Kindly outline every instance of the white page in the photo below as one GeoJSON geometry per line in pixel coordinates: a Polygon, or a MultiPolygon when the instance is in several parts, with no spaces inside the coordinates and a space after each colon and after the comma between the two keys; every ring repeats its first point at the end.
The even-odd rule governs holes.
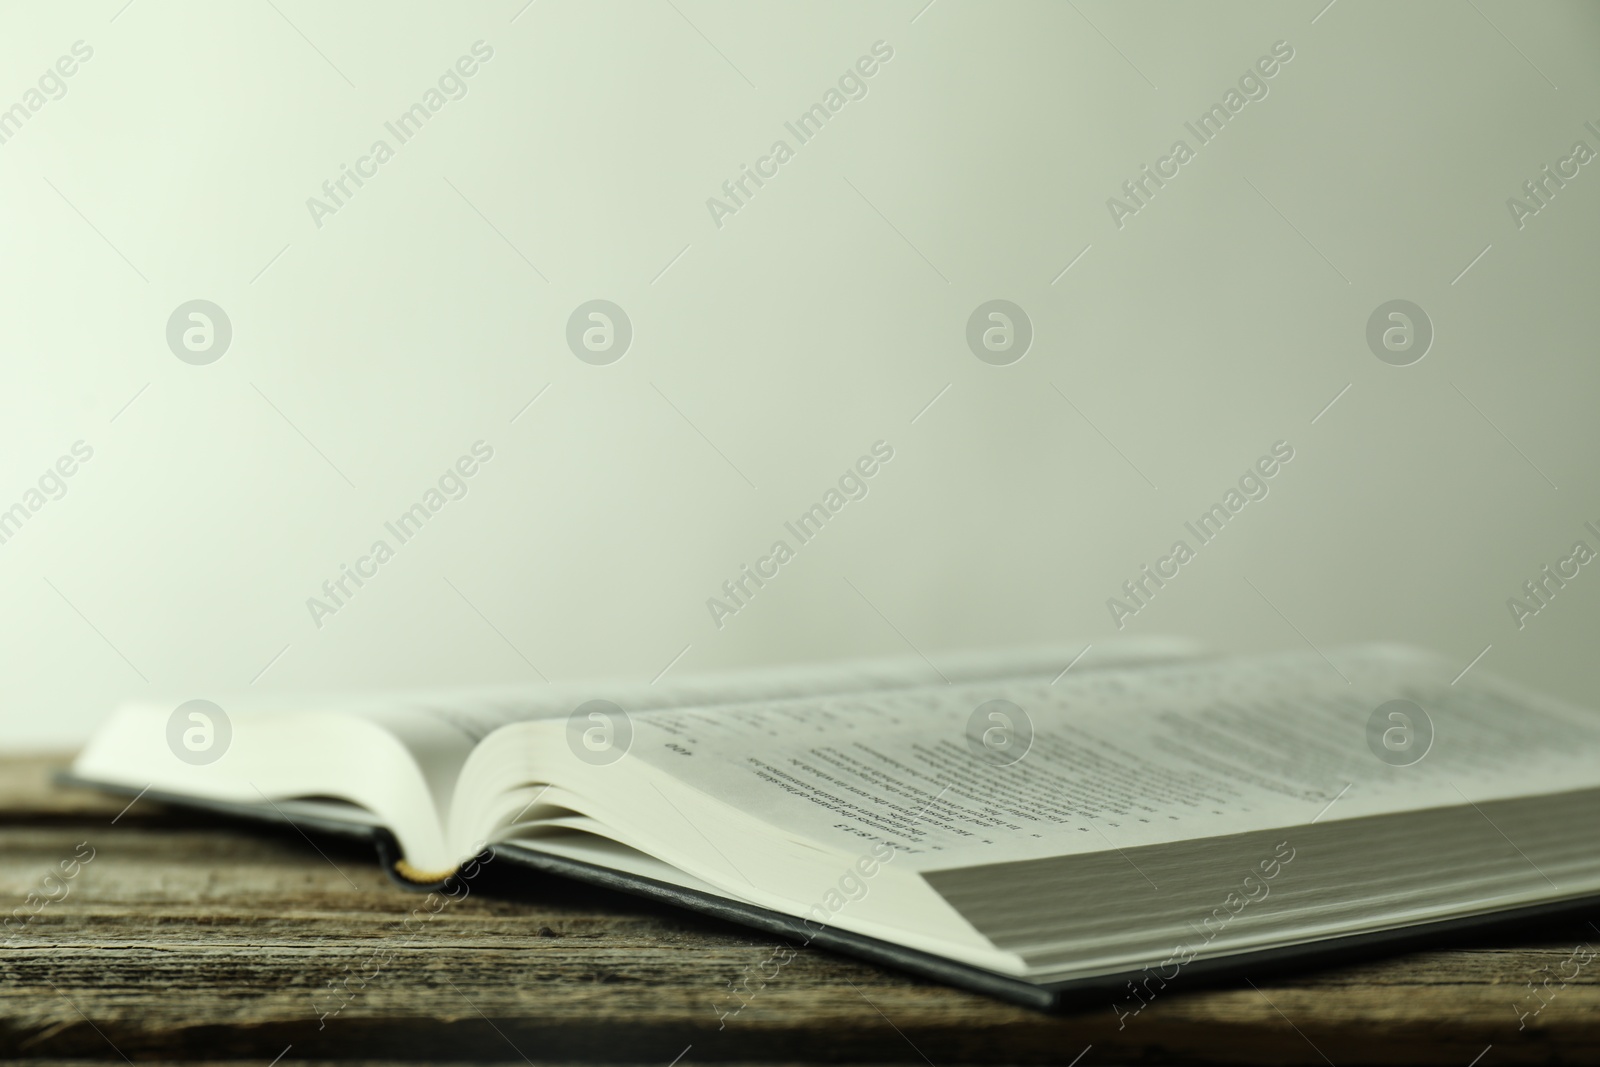
{"type": "Polygon", "coordinates": [[[636,713],[651,708],[710,705],[733,699],[755,700],[798,694],[914,686],[942,676],[953,679],[1057,673],[1077,661],[1077,669],[1195,654],[1192,642],[1143,638],[1104,643],[1078,661],[1086,646],[1072,645],[941,655],[936,665],[916,656],[749,670],[650,685],[605,683],[516,686],[389,694],[281,694],[246,692],[218,698],[238,740],[236,753],[202,766],[179,762],[168,753],[162,727],[179,700],[144,699],[122,706],[75,762],[76,770],[90,779],[147,787],[155,781],[174,792],[254,803],[264,793],[279,799],[300,795],[346,796],[364,805],[397,834],[408,854],[430,869],[457,859],[443,844],[461,772],[479,743],[490,731],[507,724],[565,718],[588,699],[606,698],[636,713]],[[311,744],[322,754],[333,731],[352,740],[336,749],[341,764],[308,777],[300,746],[311,744]],[[267,761],[244,779],[237,773],[246,752],[267,761]],[[421,793],[399,783],[411,781],[407,758],[421,776],[421,793]],[[385,752],[384,760],[374,761],[375,748],[385,752]]]}
{"type": "Polygon", "coordinates": [[[1058,682],[977,683],[880,694],[734,705],[717,709],[656,712],[638,718],[630,758],[641,759],[736,808],[807,839],[846,850],[879,840],[902,850],[919,870],[1101,850],[1307,823],[1316,818],[1336,819],[1600,785],[1600,718],[1480,677],[1451,686],[1450,666],[1430,656],[1391,649],[1359,649],[1333,655],[1337,668],[1312,653],[1067,675],[1058,682]],[[1413,700],[1428,712],[1436,733],[1431,750],[1414,766],[1391,766],[1368,748],[1367,723],[1374,709],[1395,697],[1413,700]],[[973,709],[998,696],[1024,708],[1033,725],[1032,747],[1017,763],[1001,767],[971,751],[967,727],[973,709]]]}
{"type": "Polygon", "coordinates": [[[1073,663],[1077,671],[1192,657],[1198,652],[1195,643],[1173,638],[1125,638],[1094,644],[1058,644],[1022,648],[944,653],[930,660],[914,654],[723,671],[650,683],[605,681],[556,683],[547,685],[447,690],[364,699],[358,713],[394,720],[420,714],[452,728],[475,744],[495,729],[517,722],[566,717],[582,702],[604,698],[631,713],[653,709],[713,705],[815,695],[886,690],[938,683],[1057,674],[1073,663]]]}
{"type": "Polygon", "coordinates": [[[567,682],[536,686],[504,686],[379,695],[314,704],[319,709],[355,715],[380,724],[407,746],[429,782],[436,810],[447,820],[456,780],[471,751],[495,729],[521,722],[564,718],[589,699],[606,699],[632,714],[652,709],[715,705],[810,695],[911,687],[945,679],[955,681],[1058,673],[1075,662],[1075,670],[1192,657],[1197,647],[1190,641],[1168,638],[1124,638],[1092,646],[1068,644],[944,654],[933,662],[914,655],[729,671],[651,683],[567,682]]]}

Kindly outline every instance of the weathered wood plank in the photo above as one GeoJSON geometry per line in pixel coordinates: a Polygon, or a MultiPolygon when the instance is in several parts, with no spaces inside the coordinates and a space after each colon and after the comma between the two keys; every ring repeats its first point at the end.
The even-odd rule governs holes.
{"type": "Polygon", "coordinates": [[[1540,967],[1557,965],[1577,942],[1600,943],[1600,934],[1578,921],[1435,951],[1290,977],[1257,976],[1256,988],[1184,989],[1182,976],[1121,1027],[1109,1004],[1062,1016],[1045,1016],[815,950],[803,951],[736,1014],[727,983],[760,971],[773,940],[680,911],[558,880],[532,885],[490,865],[465,898],[428,919],[425,898],[393,888],[365,850],[335,841],[209,822],[142,802],[112,825],[125,800],[94,804],[44,795],[43,778],[0,771],[0,897],[14,907],[64,861],[93,848],[59,901],[48,903],[0,954],[0,1059],[75,1057],[269,1062],[292,1043],[286,1062],[437,1058],[666,1064],[692,1043],[689,1061],[1068,1062],[1092,1044],[1082,1063],[1468,1064],[1492,1043],[1482,1067],[1515,1062],[1600,1063],[1600,986],[1588,968],[1520,1032],[1513,1004],[1540,967]],[[349,999],[328,989],[351,975],[349,999]]]}

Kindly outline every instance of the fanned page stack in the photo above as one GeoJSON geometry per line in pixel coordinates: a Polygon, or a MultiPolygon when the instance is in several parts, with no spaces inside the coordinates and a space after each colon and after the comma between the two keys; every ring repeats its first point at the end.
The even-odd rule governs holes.
{"type": "Polygon", "coordinates": [[[104,788],[373,837],[398,847],[397,869],[413,882],[439,882],[487,844],[499,860],[637,892],[1042,1008],[1089,990],[1110,990],[1131,1011],[1180,973],[1214,974],[1380,945],[1507,915],[1567,908],[1600,894],[1594,818],[1600,814],[1600,716],[1494,679],[1424,652],[1390,646],[1256,657],[1200,658],[1184,643],[1147,641],[952,657],[771,670],[654,686],[541,688],[369,699],[224,701],[232,738],[220,759],[195,764],[170,742],[175,703],[140,702],[117,710],[74,764],[73,778],[104,788]]]}

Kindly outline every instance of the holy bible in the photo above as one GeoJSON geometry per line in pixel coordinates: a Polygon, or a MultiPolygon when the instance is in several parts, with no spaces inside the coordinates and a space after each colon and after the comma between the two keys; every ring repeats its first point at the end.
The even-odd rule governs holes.
{"type": "Polygon", "coordinates": [[[748,671],[656,685],[567,685],[332,699],[250,695],[215,703],[139,701],[116,709],[78,758],[70,776],[81,784],[373,839],[390,870],[410,885],[435,888],[472,876],[485,859],[649,896],[759,928],[792,945],[827,947],[1040,1008],[1104,994],[1123,1017],[1171,985],[1388,945],[1506,916],[1569,908],[1600,897],[1600,857],[1593,828],[1600,811],[1600,716],[1511,684],[1402,646],[1366,646],[1321,653],[1208,658],[1185,643],[1151,640],[1079,646],[748,671]]]}

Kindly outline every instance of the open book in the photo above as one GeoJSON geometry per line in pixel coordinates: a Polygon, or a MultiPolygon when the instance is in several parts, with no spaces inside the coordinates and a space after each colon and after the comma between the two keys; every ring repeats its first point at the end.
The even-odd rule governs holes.
{"type": "Polygon", "coordinates": [[[1148,641],[979,655],[770,670],[652,686],[483,691],[360,700],[245,698],[222,703],[224,723],[188,704],[137,702],[116,711],[76,761],[72,776],[82,783],[389,840],[398,872],[415,883],[440,883],[486,846],[516,862],[642,893],[1040,1007],[1083,989],[1112,987],[1120,1015],[1135,1011],[1183,971],[1204,974],[1518,912],[1565,906],[1599,895],[1600,716],[1504,683],[1422,652],[1389,646],[1257,657],[1199,658],[1183,643],[1148,641]]]}

